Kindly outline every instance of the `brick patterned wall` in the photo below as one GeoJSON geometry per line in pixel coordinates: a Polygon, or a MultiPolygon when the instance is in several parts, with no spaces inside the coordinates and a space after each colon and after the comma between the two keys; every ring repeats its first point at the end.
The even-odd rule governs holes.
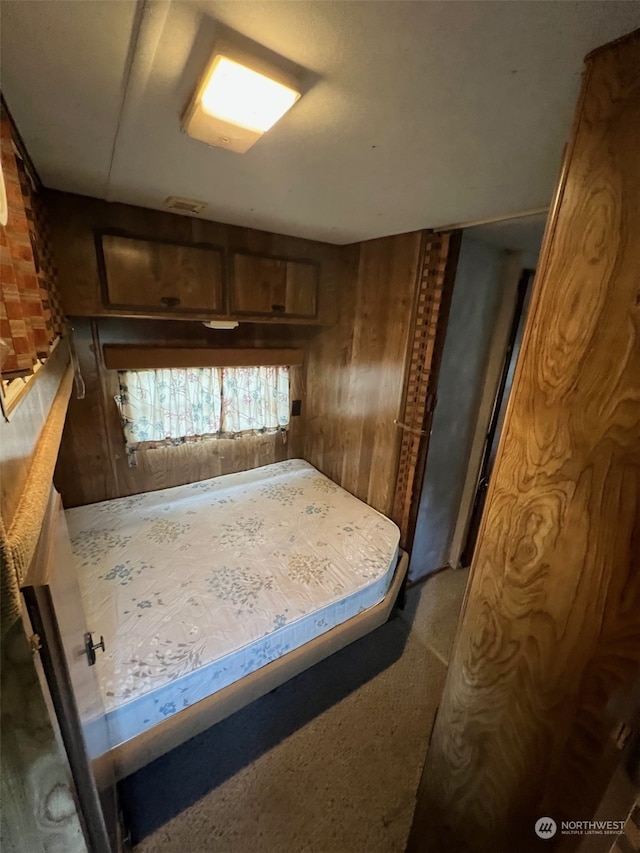
{"type": "Polygon", "coordinates": [[[0,119],[0,152],[8,205],[8,222],[0,230],[0,279],[2,290],[0,305],[0,336],[3,342],[0,352],[3,376],[29,374],[37,358],[46,357],[54,340],[63,330],[63,317],[57,295],[55,266],[52,259],[42,203],[32,186],[23,161],[17,153],[13,142],[11,122],[4,109],[0,119]]]}

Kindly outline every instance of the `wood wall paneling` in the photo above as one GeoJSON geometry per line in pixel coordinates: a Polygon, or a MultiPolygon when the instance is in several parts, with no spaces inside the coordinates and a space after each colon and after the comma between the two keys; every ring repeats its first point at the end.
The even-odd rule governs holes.
{"type": "Polygon", "coordinates": [[[540,840],[533,831],[535,819],[548,815],[557,821],[589,818],[611,773],[611,733],[617,723],[611,699],[631,689],[640,664],[640,299],[638,272],[640,268],[640,30],[631,35],[590,56],[556,205],[547,229],[525,336],[479,537],[461,623],[423,775],[409,851],[519,851],[575,848],[579,835],[540,840]]]}
{"type": "Polygon", "coordinates": [[[395,487],[400,436],[394,421],[399,415],[403,391],[405,365],[411,313],[416,285],[422,232],[413,232],[345,247],[342,275],[333,279],[334,292],[326,294],[336,302],[338,316],[335,324],[322,330],[310,342],[307,358],[307,429],[304,440],[305,458],[353,494],[387,515],[391,509],[395,487]]]}
{"type": "Polygon", "coordinates": [[[351,246],[339,247],[60,193],[48,193],[58,251],[61,287],[70,313],[76,316],[76,346],[88,393],[83,401],[72,401],[55,478],[66,507],[180,484],[301,455],[348,490],[384,512],[390,512],[396,479],[399,432],[393,421],[400,413],[408,337],[420,253],[421,231],[351,246]],[[230,348],[291,348],[305,351],[305,363],[291,369],[291,398],[302,400],[302,416],[292,418],[285,445],[280,435],[200,443],[139,452],[137,469],[128,466],[119,418],[113,397],[118,391],[116,374],[105,367],[102,349],[105,345],[230,348]],[[107,317],[100,303],[93,231],[107,229],[163,240],[203,242],[223,246],[229,255],[294,260],[284,266],[284,309],[303,313],[311,309],[316,287],[321,328],[294,322],[255,324],[244,322],[234,332],[213,332],[183,320],[148,320],[107,317]]]}

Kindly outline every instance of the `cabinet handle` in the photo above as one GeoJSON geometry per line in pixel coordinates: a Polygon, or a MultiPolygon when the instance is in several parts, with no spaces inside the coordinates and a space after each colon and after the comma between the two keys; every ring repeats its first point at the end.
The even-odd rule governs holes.
{"type": "Polygon", "coordinates": [[[87,632],[85,635],[85,650],[88,660],[88,665],[91,666],[95,665],[96,661],[96,650],[101,649],[104,653],[105,649],[104,637],[101,635],[99,643],[94,643],[91,632],[87,632]]]}
{"type": "Polygon", "coordinates": [[[168,308],[176,307],[180,305],[180,298],[172,296],[170,297],[162,297],[160,300],[163,305],[168,308]]]}
{"type": "Polygon", "coordinates": [[[272,310],[278,312],[284,312],[285,310],[285,306],[281,304],[273,304],[271,307],[272,310]]]}

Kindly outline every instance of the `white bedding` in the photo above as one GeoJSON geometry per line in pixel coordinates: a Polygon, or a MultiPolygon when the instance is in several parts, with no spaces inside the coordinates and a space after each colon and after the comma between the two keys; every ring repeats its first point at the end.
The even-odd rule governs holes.
{"type": "Polygon", "coordinates": [[[399,529],[392,522],[336,485],[303,460],[293,460],[183,486],[72,509],[66,513],[91,632],[105,637],[106,653],[98,653],[97,668],[113,747],[383,600],[392,578],[398,555],[399,529]]]}

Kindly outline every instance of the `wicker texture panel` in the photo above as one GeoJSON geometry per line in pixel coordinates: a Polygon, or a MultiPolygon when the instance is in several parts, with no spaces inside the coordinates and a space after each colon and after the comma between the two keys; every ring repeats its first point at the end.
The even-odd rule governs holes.
{"type": "Polygon", "coordinates": [[[403,430],[394,507],[392,517],[401,529],[401,541],[404,546],[408,537],[416,468],[420,451],[423,433],[428,424],[435,394],[434,368],[434,354],[445,280],[445,276],[450,240],[450,234],[426,234],[422,266],[411,332],[406,394],[401,421],[403,430]]]}
{"type": "Polygon", "coordinates": [[[3,342],[2,351],[2,373],[29,373],[37,357],[32,319],[38,324],[37,311],[39,288],[35,275],[28,275],[27,266],[31,251],[29,243],[29,232],[22,202],[22,192],[8,119],[3,112],[1,122],[0,147],[4,180],[7,198],[8,216],[7,226],[0,226],[0,279],[2,290],[0,321],[0,336],[3,342]]]}
{"type": "Polygon", "coordinates": [[[63,320],[55,282],[56,273],[51,256],[50,242],[44,220],[44,209],[32,185],[22,158],[16,152],[11,121],[7,112],[2,109],[0,141],[3,173],[8,201],[8,224],[0,228],[0,251],[2,298],[0,302],[0,336],[2,340],[2,373],[4,377],[30,373],[37,358],[47,357],[53,342],[61,333],[63,320]]]}

